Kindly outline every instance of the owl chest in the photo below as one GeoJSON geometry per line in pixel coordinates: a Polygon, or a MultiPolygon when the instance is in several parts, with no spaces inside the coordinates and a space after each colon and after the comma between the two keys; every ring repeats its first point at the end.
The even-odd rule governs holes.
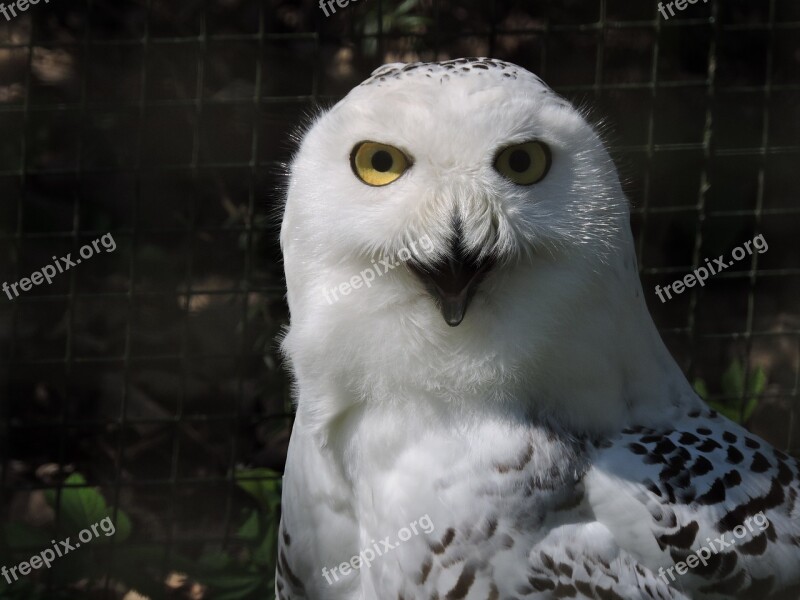
{"type": "MultiPolygon", "coordinates": [[[[508,427],[488,423],[464,432],[441,432],[395,443],[391,452],[365,466],[355,481],[354,492],[355,512],[359,515],[364,539],[383,539],[388,535],[398,538],[412,533],[408,543],[414,538],[428,546],[445,543],[451,532],[472,532],[479,537],[472,541],[478,544],[481,534],[475,532],[483,526],[483,535],[501,524],[514,529],[534,532],[563,507],[579,505],[581,493],[575,449],[550,433],[532,428],[508,427]],[[430,525],[424,529],[418,527],[421,519],[430,525]]],[[[492,544],[497,541],[486,538],[485,543],[492,544]]]]}

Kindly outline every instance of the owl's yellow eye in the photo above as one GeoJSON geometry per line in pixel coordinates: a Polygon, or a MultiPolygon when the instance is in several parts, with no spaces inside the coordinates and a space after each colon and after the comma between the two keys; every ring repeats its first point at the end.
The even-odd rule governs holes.
{"type": "Polygon", "coordinates": [[[410,162],[403,152],[393,146],[375,142],[366,141],[358,144],[353,150],[351,157],[351,164],[353,171],[360,180],[371,186],[383,186],[391,183],[398,179],[410,167],[410,162]]]}
{"type": "Polygon", "coordinates": [[[544,143],[537,141],[533,141],[511,146],[504,149],[498,154],[495,163],[495,167],[498,172],[512,181],[520,185],[530,185],[541,181],[549,170],[551,162],[551,154],[549,148],[544,143]]]}

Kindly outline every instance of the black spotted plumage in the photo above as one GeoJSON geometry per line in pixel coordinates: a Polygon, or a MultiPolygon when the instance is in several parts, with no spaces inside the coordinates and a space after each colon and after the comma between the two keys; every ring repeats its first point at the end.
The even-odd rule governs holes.
{"type": "Polygon", "coordinates": [[[613,455],[614,473],[628,480],[639,481],[645,491],[636,495],[652,517],[649,529],[659,549],[668,555],[667,566],[689,559],[703,546],[712,553],[708,560],[672,583],[694,598],[783,598],[783,590],[792,590],[800,579],[800,572],[790,569],[800,567],[798,544],[800,509],[797,490],[798,462],[754,437],[712,411],[695,411],[686,416],[675,428],[666,426],[642,437],[640,429],[628,428],[609,450],[600,450],[610,459],[613,455]]]}

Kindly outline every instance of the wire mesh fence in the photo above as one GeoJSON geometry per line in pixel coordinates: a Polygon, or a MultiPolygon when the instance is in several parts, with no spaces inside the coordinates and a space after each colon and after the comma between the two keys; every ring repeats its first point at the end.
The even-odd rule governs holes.
{"type": "Polygon", "coordinates": [[[800,9],[794,0],[700,1],[665,19],[654,2],[362,0],[329,4],[272,0],[119,0],[63,2],[52,0],[0,20],[0,280],[12,284],[68,256],[110,233],[115,249],[97,246],[92,256],[28,291],[18,288],[0,296],[0,564],[11,566],[110,515],[116,529],[29,576],[0,581],[0,598],[133,598],[132,589],[146,597],[264,598],[271,594],[279,484],[291,422],[290,387],[276,345],[287,316],[278,243],[284,162],[292,155],[291,131],[319,106],[329,106],[383,62],[491,55],[527,67],[585,110],[603,129],[633,204],[632,219],[646,297],[668,346],[703,395],[779,447],[799,451],[796,417],[800,372],[800,254],[794,237],[800,218],[794,179],[800,146],[800,9]],[[769,246],[663,304],[654,291],[760,234],[769,246]]]}

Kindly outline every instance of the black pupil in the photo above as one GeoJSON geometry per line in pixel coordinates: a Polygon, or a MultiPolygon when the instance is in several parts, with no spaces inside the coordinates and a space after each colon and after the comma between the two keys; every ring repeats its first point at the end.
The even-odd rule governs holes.
{"type": "Polygon", "coordinates": [[[529,154],[523,150],[517,149],[512,152],[509,158],[509,165],[512,170],[518,173],[524,173],[531,165],[531,159],[529,154]]]}
{"type": "Polygon", "coordinates": [[[384,150],[380,150],[372,156],[371,164],[374,170],[381,172],[386,172],[390,170],[393,164],[393,159],[389,152],[384,150]]]}

